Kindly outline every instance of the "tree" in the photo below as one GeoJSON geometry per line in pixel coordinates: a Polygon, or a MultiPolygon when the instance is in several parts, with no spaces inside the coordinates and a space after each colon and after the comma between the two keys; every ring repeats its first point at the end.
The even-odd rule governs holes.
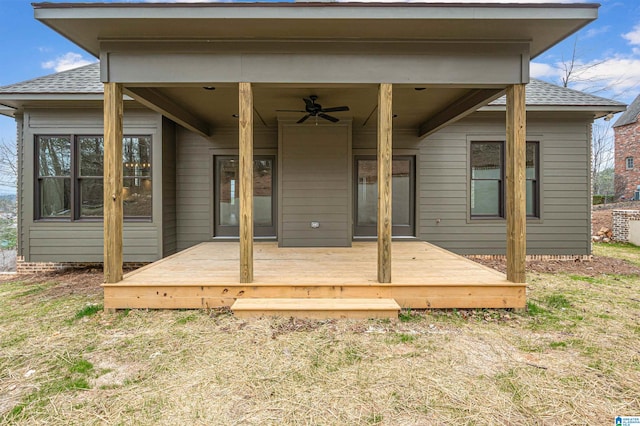
{"type": "MultiPolygon", "coordinates": [[[[5,270],[15,268],[15,251],[17,239],[15,200],[15,196],[0,196],[0,238],[0,270],[5,270]]],[[[17,161],[17,147],[15,142],[8,142],[3,139],[0,142],[0,187],[4,192],[11,191],[14,195],[16,192],[16,184],[18,172],[17,161]]]]}
{"type": "Polygon", "coordinates": [[[0,187],[6,189],[15,191],[18,171],[17,162],[17,147],[15,141],[9,142],[3,139],[0,142],[0,187]]]}
{"type": "Polygon", "coordinates": [[[607,63],[608,59],[595,60],[590,62],[586,62],[581,59],[582,53],[578,46],[578,38],[576,35],[571,52],[567,59],[563,53],[562,60],[555,65],[560,74],[561,85],[566,88],[575,88],[592,94],[611,91],[615,86],[623,81],[622,78],[615,80],[611,80],[608,76],[602,75],[598,72],[598,68],[607,63]]]}
{"type": "Polygon", "coordinates": [[[613,173],[614,159],[614,139],[610,121],[595,122],[592,128],[592,148],[591,169],[592,187],[594,195],[613,195],[614,191],[613,173]]]}

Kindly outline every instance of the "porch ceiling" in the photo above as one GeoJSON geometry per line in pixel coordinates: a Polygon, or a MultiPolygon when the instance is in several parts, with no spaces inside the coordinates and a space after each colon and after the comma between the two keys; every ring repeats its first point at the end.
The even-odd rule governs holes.
{"type": "MultiPolygon", "coordinates": [[[[296,120],[305,115],[303,98],[313,95],[319,96],[317,102],[326,107],[347,105],[351,109],[347,112],[337,112],[329,114],[341,119],[352,119],[354,128],[375,130],[377,121],[377,85],[316,85],[318,86],[256,84],[254,88],[254,107],[256,115],[254,125],[257,130],[267,128],[277,128],[278,116],[296,120]],[[277,110],[300,110],[300,113],[284,113],[277,110]]],[[[176,106],[207,125],[211,129],[230,127],[237,127],[237,119],[233,116],[238,113],[238,85],[223,84],[219,85],[211,84],[216,90],[208,90],[202,87],[158,87],[152,89],[155,93],[172,102],[176,106]]],[[[394,128],[418,130],[420,125],[470,91],[470,89],[458,88],[429,87],[409,85],[394,85],[393,113],[398,116],[394,118],[394,128]]],[[[311,118],[308,123],[314,123],[311,118]]]]}

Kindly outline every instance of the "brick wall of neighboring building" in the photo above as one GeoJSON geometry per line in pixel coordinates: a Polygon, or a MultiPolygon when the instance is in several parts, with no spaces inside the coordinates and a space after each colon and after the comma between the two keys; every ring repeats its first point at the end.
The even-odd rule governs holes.
{"type": "Polygon", "coordinates": [[[636,122],[630,124],[614,128],[615,140],[615,166],[616,188],[616,194],[627,200],[633,199],[637,186],[640,185],[640,122],[636,122]],[[627,170],[626,159],[632,156],[634,165],[633,169],[627,170]]]}
{"type": "Polygon", "coordinates": [[[640,210],[613,210],[613,240],[621,242],[628,242],[629,238],[629,224],[630,220],[640,220],[640,210]]]}

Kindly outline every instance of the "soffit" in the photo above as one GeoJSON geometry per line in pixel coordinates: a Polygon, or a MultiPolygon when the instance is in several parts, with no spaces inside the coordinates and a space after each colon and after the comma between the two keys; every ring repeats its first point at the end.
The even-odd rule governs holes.
{"type": "Polygon", "coordinates": [[[508,41],[530,41],[532,58],[595,19],[597,15],[597,4],[518,4],[366,3],[233,3],[148,4],[114,3],[66,4],[38,3],[34,5],[36,18],[94,55],[100,55],[100,41],[127,40],[183,40],[214,41],[220,39],[264,40],[319,39],[328,40],[418,40],[459,41],[471,40],[508,41]]]}

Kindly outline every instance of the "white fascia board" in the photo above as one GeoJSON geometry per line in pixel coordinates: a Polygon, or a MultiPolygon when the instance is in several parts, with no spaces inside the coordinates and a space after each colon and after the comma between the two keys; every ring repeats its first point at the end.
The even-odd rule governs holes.
{"type": "Polygon", "coordinates": [[[506,20],[521,19],[538,19],[553,20],[576,19],[596,19],[598,5],[591,3],[568,4],[564,3],[551,3],[539,5],[513,4],[446,4],[388,3],[371,5],[364,3],[328,3],[310,4],[306,3],[274,4],[263,4],[251,3],[245,4],[213,3],[167,4],[158,5],[152,3],[121,6],[82,4],[62,7],[53,3],[34,3],[35,19],[194,19],[355,19],[397,20],[402,19],[418,20],[425,19],[444,20],[459,19],[502,19],[506,20]]]}

